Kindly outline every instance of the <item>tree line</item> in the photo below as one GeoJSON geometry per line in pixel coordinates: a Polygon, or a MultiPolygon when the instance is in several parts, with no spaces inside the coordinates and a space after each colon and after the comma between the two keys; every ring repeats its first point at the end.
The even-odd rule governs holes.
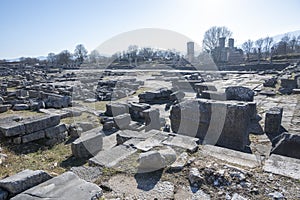
{"type": "MultiPolygon", "coordinates": [[[[268,36],[264,38],[261,38],[255,41],[250,39],[244,42],[241,47],[247,60],[249,61],[250,57],[254,55],[259,56],[257,57],[266,59],[272,55],[284,55],[289,54],[300,53],[300,35],[296,37],[295,35],[291,37],[288,33],[282,37],[280,41],[276,43],[273,38],[268,36]]],[[[213,26],[205,32],[202,43],[203,49],[206,52],[211,54],[214,59],[218,59],[214,55],[215,51],[218,50],[219,45],[219,38],[223,37],[226,38],[226,43],[232,35],[232,31],[228,28],[224,26],[219,27],[213,26]]]]}

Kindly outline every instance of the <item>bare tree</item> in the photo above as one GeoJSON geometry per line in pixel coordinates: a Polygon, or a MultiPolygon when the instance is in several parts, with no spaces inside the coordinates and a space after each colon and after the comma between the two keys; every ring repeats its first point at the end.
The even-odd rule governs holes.
{"type": "Polygon", "coordinates": [[[56,64],[56,58],[57,58],[55,54],[53,53],[49,53],[47,57],[47,60],[48,64],[54,65],[55,62],[56,64]]]}
{"type": "Polygon", "coordinates": [[[66,66],[70,64],[72,60],[71,57],[72,56],[70,52],[67,50],[65,50],[63,51],[57,55],[57,60],[58,64],[65,65],[66,65],[66,66]]]}
{"type": "Polygon", "coordinates": [[[77,62],[78,60],[79,64],[82,64],[83,62],[87,57],[88,52],[85,47],[81,44],[80,44],[78,45],[77,45],[74,52],[74,56],[75,56],[77,62]]]}
{"type": "Polygon", "coordinates": [[[232,33],[227,27],[223,26],[221,27],[213,26],[205,32],[203,42],[203,49],[207,52],[211,52],[217,47],[219,42],[219,38],[223,37],[227,38],[231,37],[232,33]]]}
{"type": "Polygon", "coordinates": [[[290,41],[289,40],[289,45],[292,53],[294,53],[296,49],[297,41],[296,35],[295,37],[294,35],[290,41]]]}
{"type": "Polygon", "coordinates": [[[269,56],[270,51],[274,41],[273,42],[273,38],[268,36],[269,37],[264,38],[264,48],[263,49],[267,56],[268,54],[269,56]]]}
{"type": "Polygon", "coordinates": [[[263,43],[264,43],[264,39],[262,38],[261,38],[257,40],[256,39],[255,44],[258,49],[262,49],[263,43]]]}
{"type": "Polygon", "coordinates": [[[246,52],[247,57],[247,61],[249,61],[249,57],[253,47],[253,41],[249,39],[247,41],[242,44],[242,48],[244,51],[245,52],[246,52]]]}
{"type": "Polygon", "coordinates": [[[92,50],[89,56],[89,59],[91,63],[98,63],[100,58],[100,55],[98,51],[97,50],[93,50],[93,52],[92,50]]]}

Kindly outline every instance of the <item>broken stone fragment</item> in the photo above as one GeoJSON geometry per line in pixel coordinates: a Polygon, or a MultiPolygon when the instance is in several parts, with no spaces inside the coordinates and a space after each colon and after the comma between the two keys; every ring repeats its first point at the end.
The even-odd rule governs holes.
{"type": "Polygon", "coordinates": [[[201,175],[198,169],[193,167],[194,168],[190,168],[189,174],[188,178],[191,184],[191,185],[195,185],[199,186],[200,185],[204,182],[204,178],[201,175]]]}
{"type": "Polygon", "coordinates": [[[2,188],[8,191],[10,195],[15,195],[20,193],[28,189],[48,180],[52,178],[50,175],[45,172],[41,170],[37,170],[35,171],[27,169],[14,175],[1,180],[0,181],[0,188],[2,188]]]}

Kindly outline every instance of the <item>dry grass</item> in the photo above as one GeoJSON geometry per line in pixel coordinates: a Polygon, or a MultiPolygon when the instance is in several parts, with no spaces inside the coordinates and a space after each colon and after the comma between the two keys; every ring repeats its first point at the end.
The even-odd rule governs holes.
{"type": "Polygon", "coordinates": [[[1,114],[0,119],[1,121],[1,118],[7,118],[5,117],[15,116],[17,115],[23,118],[31,117],[36,116],[41,116],[46,114],[27,110],[21,111],[17,111],[9,110],[6,112],[1,114]]]}
{"type": "MultiPolygon", "coordinates": [[[[70,162],[71,156],[72,154],[70,144],[66,145],[62,143],[55,146],[51,148],[48,148],[40,149],[35,152],[30,153],[26,154],[18,154],[4,146],[2,146],[3,152],[7,155],[7,159],[0,166],[0,179],[5,177],[10,176],[19,172],[26,169],[37,170],[44,170],[53,175],[58,175],[68,170],[69,166],[72,166],[67,163],[70,162]]],[[[74,162],[75,160],[71,161],[74,162]]]]}

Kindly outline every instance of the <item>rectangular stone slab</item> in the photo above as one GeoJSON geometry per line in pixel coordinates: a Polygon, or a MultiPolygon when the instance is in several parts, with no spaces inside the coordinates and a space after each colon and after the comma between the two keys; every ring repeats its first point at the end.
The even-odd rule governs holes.
{"type": "Polygon", "coordinates": [[[25,128],[23,124],[18,122],[12,121],[3,121],[3,123],[0,123],[0,132],[6,137],[10,137],[14,136],[21,135],[25,134],[25,128]]]}
{"type": "Polygon", "coordinates": [[[45,172],[41,170],[32,171],[32,170],[27,169],[14,175],[1,180],[0,181],[0,188],[2,188],[6,190],[11,194],[9,195],[15,195],[20,193],[43,182],[48,180],[52,178],[50,175],[45,172]]]}
{"type": "Polygon", "coordinates": [[[300,179],[300,160],[298,159],[273,154],[268,158],[270,159],[266,160],[264,167],[263,165],[263,170],[267,172],[271,172],[272,173],[277,174],[296,179],[300,179]]]}
{"type": "Polygon", "coordinates": [[[120,145],[107,150],[98,152],[98,154],[89,160],[89,164],[101,166],[106,167],[112,167],[129,156],[137,151],[137,150],[131,147],[122,145],[120,145]]]}
{"type": "Polygon", "coordinates": [[[207,155],[212,156],[220,160],[222,160],[230,163],[235,164],[246,167],[253,168],[258,167],[261,165],[261,161],[260,158],[253,154],[249,154],[238,151],[233,150],[221,147],[214,146],[210,145],[205,145],[201,146],[201,151],[207,155]]]}
{"type": "Polygon", "coordinates": [[[175,146],[188,150],[190,152],[194,152],[196,151],[198,147],[197,142],[199,140],[198,138],[188,137],[190,136],[178,135],[177,134],[173,136],[170,136],[167,140],[163,141],[163,144],[171,146],[175,146]]]}
{"type": "Polygon", "coordinates": [[[158,146],[162,146],[163,144],[162,142],[168,138],[169,137],[168,134],[158,131],[156,134],[148,138],[144,141],[141,142],[134,146],[138,149],[144,151],[148,151],[154,147],[158,146]]]}
{"type": "Polygon", "coordinates": [[[24,124],[26,133],[31,133],[51,127],[58,125],[60,122],[60,116],[56,115],[49,115],[45,116],[39,117],[25,119],[23,122],[24,124]]]}
{"type": "Polygon", "coordinates": [[[41,184],[26,191],[18,195],[10,200],[39,200],[43,199],[60,200],[73,200],[94,199],[96,197],[100,197],[102,193],[102,189],[95,184],[87,182],[80,178],[72,172],[66,172],[41,184]]]}

